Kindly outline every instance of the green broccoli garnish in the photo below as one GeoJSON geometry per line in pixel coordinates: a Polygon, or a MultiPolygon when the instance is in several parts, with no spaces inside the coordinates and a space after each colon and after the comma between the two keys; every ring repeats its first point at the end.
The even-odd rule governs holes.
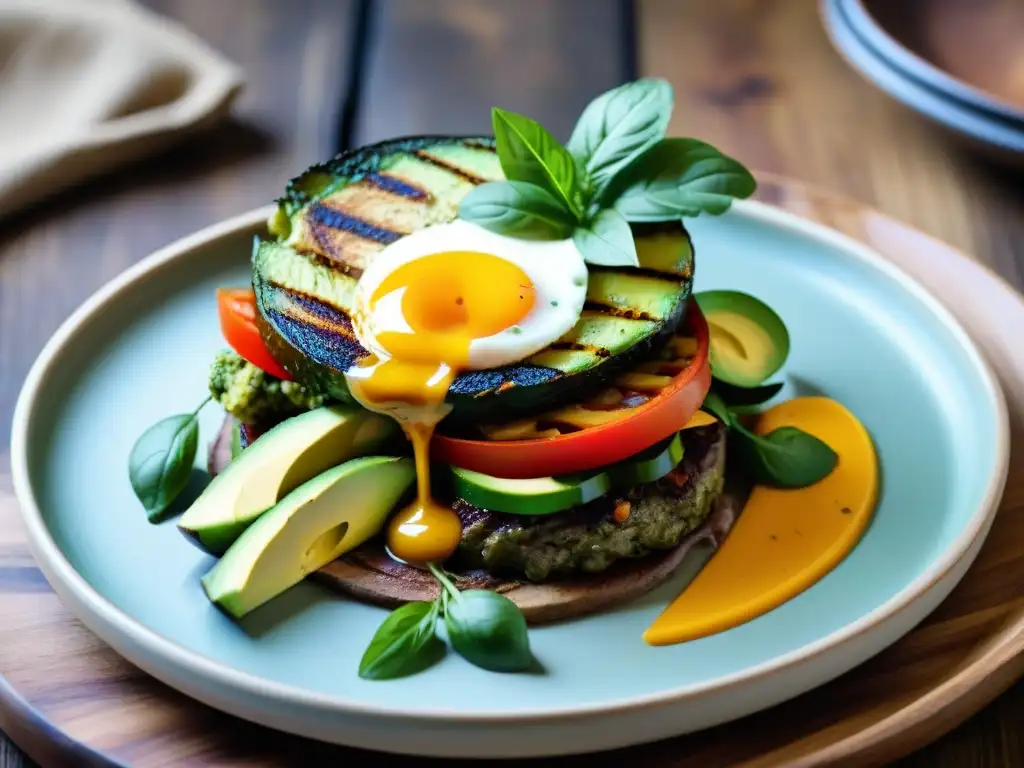
{"type": "Polygon", "coordinates": [[[266,373],[230,350],[224,350],[218,353],[211,367],[209,386],[212,396],[230,414],[243,423],[251,425],[271,425],[284,419],[321,406],[326,401],[323,396],[313,395],[301,385],[293,381],[284,381],[266,373]]]}

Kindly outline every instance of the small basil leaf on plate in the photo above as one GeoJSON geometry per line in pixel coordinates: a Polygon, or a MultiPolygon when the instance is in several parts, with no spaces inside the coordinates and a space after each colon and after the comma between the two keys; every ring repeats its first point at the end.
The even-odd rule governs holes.
{"type": "Polygon", "coordinates": [[[129,477],[134,492],[142,503],[151,522],[160,522],[163,514],[175,499],[187,487],[197,452],[199,428],[195,413],[176,415],[163,419],[151,427],[136,441],[129,458],[129,477]]]}
{"type": "Polygon", "coordinates": [[[444,655],[445,645],[436,635],[436,625],[440,608],[440,600],[431,602],[417,601],[408,603],[393,611],[379,627],[361,659],[359,671],[360,678],[374,680],[394,679],[422,671],[435,663],[444,655]]]}
{"type": "Polygon", "coordinates": [[[617,175],[607,194],[614,202],[614,207],[631,222],[651,222],[698,216],[702,213],[718,216],[728,210],[733,198],[747,198],[756,190],[756,182],[748,170],[737,161],[723,154],[710,145],[695,139],[671,138],[662,140],[617,175]]]}
{"type": "Polygon", "coordinates": [[[614,176],[664,137],[673,108],[673,89],[667,81],[654,78],[644,78],[615,88],[594,99],[581,114],[567,145],[569,152],[579,160],[593,188],[590,192],[600,192],[614,176]]]}
{"type": "Polygon", "coordinates": [[[555,197],[544,188],[530,183],[518,181],[487,182],[473,189],[462,199],[459,209],[459,217],[496,233],[528,240],[556,240],[568,238],[572,233],[577,220],[563,201],[555,197]]]}
{"type": "Polygon", "coordinates": [[[784,386],[784,382],[777,382],[749,387],[736,386],[716,377],[712,384],[715,391],[731,409],[760,405],[770,400],[778,394],[784,386]]]}
{"type": "Polygon", "coordinates": [[[763,436],[758,436],[739,426],[736,430],[743,436],[751,449],[748,454],[756,458],[756,470],[761,482],[785,488],[801,488],[815,484],[830,474],[838,463],[838,456],[824,441],[798,428],[787,426],[778,428],[763,436]]]}
{"type": "Polygon", "coordinates": [[[487,670],[499,672],[516,672],[525,670],[534,662],[529,643],[527,624],[521,611],[512,601],[496,592],[485,590],[467,590],[451,596],[445,607],[445,622],[449,638],[455,650],[472,664],[487,670]]]}
{"type": "Polygon", "coordinates": [[[611,209],[604,209],[598,213],[588,225],[578,227],[573,234],[574,243],[587,263],[602,266],[638,267],[639,263],[633,236],[629,223],[617,212],[611,209]]]}
{"type": "Polygon", "coordinates": [[[577,177],[577,163],[571,154],[542,126],[534,120],[518,114],[495,108],[492,114],[498,157],[507,180],[527,182],[542,187],[563,203],[578,218],[581,212],[582,195],[577,177]]]}

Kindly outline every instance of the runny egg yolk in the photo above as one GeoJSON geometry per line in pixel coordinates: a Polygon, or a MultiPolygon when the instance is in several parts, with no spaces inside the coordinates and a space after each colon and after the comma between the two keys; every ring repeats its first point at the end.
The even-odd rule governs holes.
{"type": "Polygon", "coordinates": [[[366,408],[396,417],[411,442],[417,471],[417,499],[393,517],[387,531],[387,546],[394,557],[415,564],[444,561],[453,554],[461,538],[461,522],[452,509],[433,500],[430,482],[429,445],[435,426],[451,409],[443,401],[454,378],[469,366],[471,342],[506,330],[512,332],[534,305],[534,286],[525,272],[510,261],[482,252],[450,251],[423,256],[396,267],[374,289],[364,310],[355,315],[358,335],[369,343],[374,353],[365,364],[349,372],[348,380],[352,393],[366,408]]]}

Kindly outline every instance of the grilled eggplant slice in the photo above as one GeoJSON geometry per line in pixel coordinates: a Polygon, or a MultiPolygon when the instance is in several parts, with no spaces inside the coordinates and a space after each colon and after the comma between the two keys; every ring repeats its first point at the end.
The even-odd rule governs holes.
{"type": "MultiPolygon", "coordinates": [[[[256,239],[253,256],[253,277],[263,338],[284,367],[306,386],[339,400],[350,399],[343,373],[368,354],[354,336],[350,315],[356,284],[367,262],[386,245],[419,228],[455,219],[461,198],[477,184],[503,178],[491,138],[418,137],[385,142],[343,154],[328,163],[314,167],[291,182],[270,225],[277,242],[256,239]]],[[[552,345],[520,363],[496,369],[464,373],[454,381],[447,396],[453,407],[450,422],[465,422],[528,415],[588,396],[626,367],[644,358],[671,336],[683,318],[692,287],[693,251],[689,235],[680,222],[632,225],[641,268],[589,267],[587,303],[576,326],[552,345]]]]}

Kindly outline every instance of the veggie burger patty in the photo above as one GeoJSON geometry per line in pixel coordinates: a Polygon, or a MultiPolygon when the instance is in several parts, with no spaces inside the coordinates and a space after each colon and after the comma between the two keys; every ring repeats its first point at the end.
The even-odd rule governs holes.
{"type": "Polygon", "coordinates": [[[491,572],[513,572],[536,582],[571,574],[601,572],[618,560],[642,557],[658,550],[670,549],[705,521],[724,486],[725,454],[725,430],[719,423],[707,427],[683,430],[684,457],[675,470],[662,479],[632,488],[628,493],[607,495],[579,507],[548,515],[526,516],[501,513],[481,509],[460,498],[452,504],[463,524],[463,537],[455,560],[462,568],[483,568],[491,572]]]}

